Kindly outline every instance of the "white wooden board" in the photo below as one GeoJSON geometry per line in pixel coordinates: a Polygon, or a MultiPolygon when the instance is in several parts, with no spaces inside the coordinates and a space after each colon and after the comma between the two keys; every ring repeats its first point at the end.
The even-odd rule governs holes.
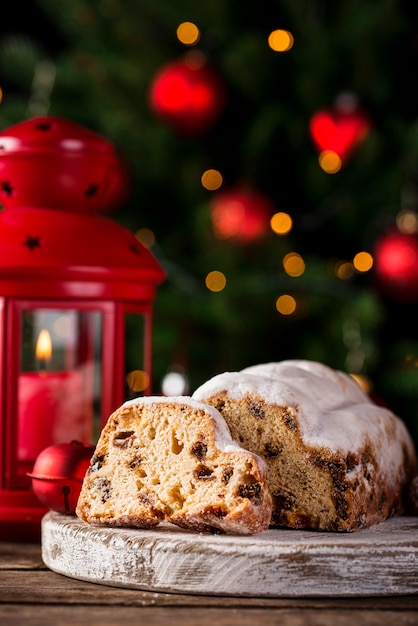
{"type": "Polygon", "coordinates": [[[44,562],[51,570],[70,577],[100,584],[151,591],[214,595],[265,597],[337,597],[418,594],[418,517],[401,517],[388,520],[371,528],[353,533],[334,533],[273,529],[251,536],[209,535],[185,531],[170,525],[160,526],[153,530],[113,529],[88,525],[75,517],[49,512],[42,521],[42,554],[44,562]]]}

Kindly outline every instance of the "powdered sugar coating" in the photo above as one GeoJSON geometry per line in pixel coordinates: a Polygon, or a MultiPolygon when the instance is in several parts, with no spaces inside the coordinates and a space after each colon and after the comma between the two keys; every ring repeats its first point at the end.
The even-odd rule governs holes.
{"type": "MultiPolygon", "coordinates": [[[[222,415],[218,412],[216,408],[203,403],[189,396],[142,396],[140,397],[126,401],[122,406],[139,406],[141,405],[150,406],[157,403],[164,403],[185,404],[196,410],[200,410],[205,412],[214,420],[216,437],[216,446],[223,452],[242,452],[243,448],[233,441],[228,427],[222,415]]],[[[258,457],[263,466],[265,465],[264,460],[258,457]]]]}
{"type": "Polygon", "coordinates": [[[202,401],[224,391],[232,398],[239,399],[250,393],[264,399],[267,403],[288,407],[296,419],[302,440],[306,446],[324,448],[345,453],[361,451],[367,443],[373,442],[381,466],[387,468],[389,479],[391,471],[399,467],[403,460],[405,447],[410,457],[414,458],[414,447],[410,436],[403,422],[387,409],[376,405],[350,376],[342,372],[334,370],[320,363],[303,360],[288,360],[283,362],[262,364],[247,368],[239,372],[227,372],[215,376],[199,387],[193,394],[193,398],[202,401]]]}

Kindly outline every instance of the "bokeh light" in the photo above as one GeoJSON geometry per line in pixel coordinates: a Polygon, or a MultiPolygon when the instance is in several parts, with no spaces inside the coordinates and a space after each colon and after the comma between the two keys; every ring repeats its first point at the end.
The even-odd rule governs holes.
{"type": "Polygon", "coordinates": [[[276,307],[277,311],[283,315],[290,315],[295,312],[296,308],[296,301],[294,297],[288,294],[283,294],[277,298],[276,303],[276,307]]]}
{"type": "Polygon", "coordinates": [[[346,280],[350,279],[353,275],[354,270],[353,265],[351,262],[345,261],[338,261],[335,267],[335,273],[338,278],[342,280],[346,280]]]}
{"type": "Polygon", "coordinates": [[[273,231],[274,232],[279,235],[283,235],[287,234],[291,231],[293,223],[290,215],[284,212],[277,212],[271,217],[270,224],[273,231]]]}
{"type": "Polygon", "coordinates": [[[224,274],[219,271],[215,270],[208,273],[205,280],[206,287],[213,292],[220,292],[225,288],[226,284],[226,278],[224,274]]]}
{"type": "Polygon", "coordinates": [[[368,271],[372,268],[373,264],[373,258],[371,254],[365,251],[361,251],[354,256],[353,261],[353,265],[356,271],[364,273],[368,271]]]}
{"type": "Polygon", "coordinates": [[[126,375],[126,382],[130,390],[135,393],[139,393],[147,389],[149,385],[149,376],[145,371],[141,370],[133,370],[126,375]]]}
{"type": "Polygon", "coordinates": [[[291,252],[286,254],[283,260],[283,266],[285,271],[289,276],[296,277],[300,276],[304,273],[305,269],[305,263],[303,259],[299,253],[291,252]]]}
{"type": "Polygon", "coordinates": [[[320,153],[318,159],[320,167],[328,174],[335,174],[340,170],[342,166],[342,162],[340,156],[335,152],[331,150],[325,150],[320,153]]]}
{"type": "Polygon", "coordinates": [[[155,241],[155,236],[152,230],[151,230],[147,228],[143,228],[138,230],[135,234],[136,237],[144,247],[149,248],[150,248],[154,245],[155,241]]]}
{"type": "Polygon", "coordinates": [[[293,47],[294,41],[294,37],[289,31],[281,29],[276,29],[269,34],[268,40],[268,44],[271,49],[277,52],[285,52],[289,50],[293,47]]]}
{"type": "Polygon", "coordinates": [[[415,211],[407,210],[402,210],[396,217],[396,223],[399,230],[403,233],[409,234],[418,232],[418,216],[415,211]]]}
{"type": "Polygon", "coordinates": [[[2,102],[3,98],[3,92],[1,86],[0,88],[0,103],[2,102]]]}
{"type": "Polygon", "coordinates": [[[214,169],[207,169],[203,174],[201,178],[201,182],[203,187],[208,190],[213,191],[218,189],[222,186],[223,180],[222,174],[218,170],[214,169]]]}
{"type": "Polygon", "coordinates": [[[187,394],[189,387],[187,378],[184,372],[179,370],[180,369],[176,369],[168,372],[164,377],[161,385],[162,393],[166,396],[181,396],[187,394]]]}
{"type": "Polygon", "coordinates": [[[199,42],[200,36],[200,32],[198,28],[194,23],[186,21],[179,25],[176,32],[178,40],[185,45],[194,45],[199,42]]]}

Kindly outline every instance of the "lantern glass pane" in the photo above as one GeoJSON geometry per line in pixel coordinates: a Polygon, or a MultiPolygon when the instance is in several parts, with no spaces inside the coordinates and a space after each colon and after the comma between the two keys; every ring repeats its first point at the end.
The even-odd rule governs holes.
{"type": "Polygon", "coordinates": [[[128,400],[145,394],[149,386],[149,374],[146,362],[145,347],[145,339],[146,335],[145,331],[146,319],[146,315],[138,313],[126,313],[125,318],[125,399],[128,400]]]}
{"type": "Polygon", "coordinates": [[[100,423],[101,402],[102,314],[97,311],[66,309],[37,309],[22,310],[20,370],[18,381],[17,408],[17,461],[18,467],[17,486],[23,486],[39,453],[48,446],[75,440],[86,443],[93,443],[95,423],[100,423]]]}

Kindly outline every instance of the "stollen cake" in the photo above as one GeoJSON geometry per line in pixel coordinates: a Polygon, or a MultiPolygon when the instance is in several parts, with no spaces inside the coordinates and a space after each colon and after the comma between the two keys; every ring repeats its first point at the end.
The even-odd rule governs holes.
{"type": "Polygon", "coordinates": [[[77,516],[89,524],[149,528],[165,521],[200,532],[218,532],[242,534],[256,533],[268,529],[271,517],[272,503],[266,480],[266,465],[262,459],[238,446],[232,439],[226,423],[217,410],[188,397],[142,397],[125,403],[111,415],[102,431],[89,467],[84,479],[76,510],[77,516]]]}
{"type": "Polygon", "coordinates": [[[215,376],[197,388],[192,397],[217,408],[226,420],[233,438],[245,448],[263,457],[268,465],[267,479],[273,500],[272,526],[340,531],[352,531],[366,527],[403,512],[405,494],[416,471],[416,457],[412,440],[403,422],[389,410],[375,404],[352,377],[320,363],[303,360],[289,360],[280,362],[256,365],[237,372],[226,372],[215,376]]]}

